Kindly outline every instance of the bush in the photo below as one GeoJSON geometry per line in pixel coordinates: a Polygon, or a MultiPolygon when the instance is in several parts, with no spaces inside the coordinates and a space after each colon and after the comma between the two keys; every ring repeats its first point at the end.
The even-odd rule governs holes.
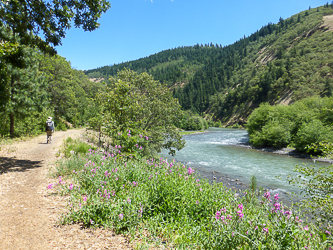
{"type": "Polygon", "coordinates": [[[208,128],[208,124],[206,120],[203,118],[199,116],[193,116],[189,118],[186,130],[204,130],[208,128]]]}
{"type": "Polygon", "coordinates": [[[274,122],[270,122],[262,128],[262,131],[252,134],[250,142],[255,146],[267,146],[280,147],[284,147],[288,145],[290,143],[291,139],[291,135],[289,127],[285,124],[281,124],[273,121],[274,122]]]}
{"type": "Polygon", "coordinates": [[[272,106],[266,103],[255,109],[249,117],[247,127],[249,133],[250,141],[254,146],[267,146],[282,147],[290,145],[303,152],[310,152],[308,146],[312,144],[318,145],[321,142],[325,141],[329,143],[333,143],[332,117],[333,97],[330,98],[310,97],[297,102],[289,106],[272,106]]]}
{"type": "Polygon", "coordinates": [[[76,154],[77,155],[84,155],[88,153],[90,149],[95,150],[95,147],[92,146],[78,140],[74,140],[70,137],[68,137],[64,143],[63,150],[63,152],[66,158],[68,158],[72,155],[76,154]]]}
{"type": "Polygon", "coordinates": [[[296,136],[294,140],[294,144],[296,148],[300,151],[305,152],[307,151],[307,146],[311,144],[318,144],[319,142],[326,141],[333,142],[333,134],[332,127],[330,126],[324,126],[322,122],[318,120],[314,120],[308,123],[303,123],[301,127],[298,131],[296,136]]]}
{"type": "Polygon", "coordinates": [[[168,247],[180,249],[295,249],[306,247],[313,249],[326,249],[332,240],[330,229],[324,232],[315,227],[310,223],[305,223],[301,221],[296,209],[283,206],[279,201],[278,194],[274,198],[274,202],[271,202],[269,191],[264,195],[261,202],[249,192],[237,197],[234,192],[224,187],[222,183],[209,184],[208,180],[199,179],[194,170],[179,163],[171,162],[161,159],[145,159],[137,160],[124,158],[121,152],[97,152],[91,150],[84,161],[75,155],[64,162],[63,173],[71,174],[68,179],[73,181],[65,182],[64,177],[59,177],[58,184],[49,184],[48,189],[58,185],[63,194],[70,195],[69,204],[69,213],[62,218],[63,223],[81,223],[87,227],[93,227],[100,226],[113,228],[119,233],[129,234],[133,237],[141,238],[143,242],[165,241],[168,247]],[[66,171],[66,165],[70,171],[66,171]]]}

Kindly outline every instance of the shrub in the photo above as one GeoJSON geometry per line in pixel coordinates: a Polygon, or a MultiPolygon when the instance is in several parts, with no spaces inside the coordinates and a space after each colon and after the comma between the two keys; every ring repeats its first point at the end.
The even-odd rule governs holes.
{"type": "Polygon", "coordinates": [[[313,144],[317,144],[322,141],[326,141],[333,142],[333,134],[332,127],[330,126],[324,126],[324,124],[320,121],[316,119],[316,120],[311,121],[308,123],[303,123],[301,127],[298,131],[296,136],[294,140],[294,144],[296,148],[300,151],[306,152],[307,148],[308,145],[313,144]]]}
{"type": "Polygon", "coordinates": [[[295,208],[283,206],[276,194],[272,203],[270,193],[266,192],[261,202],[249,192],[240,196],[224,187],[222,183],[209,184],[207,180],[200,179],[193,169],[179,163],[171,162],[161,159],[128,159],[120,152],[98,152],[91,150],[83,161],[75,155],[64,162],[63,174],[67,165],[70,170],[66,173],[71,173],[69,182],[60,177],[57,184],[49,184],[48,189],[58,185],[64,194],[69,194],[70,212],[62,218],[63,223],[82,223],[88,227],[100,226],[113,228],[118,232],[129,234],[133,237],[144,238],[154,242],[158,239],[165,241],[170,248],[185,249],[295,249],[307,247],[313,249],[326,249],[332,240],[330,229],[324,232],[301,220],[295,208]]]}

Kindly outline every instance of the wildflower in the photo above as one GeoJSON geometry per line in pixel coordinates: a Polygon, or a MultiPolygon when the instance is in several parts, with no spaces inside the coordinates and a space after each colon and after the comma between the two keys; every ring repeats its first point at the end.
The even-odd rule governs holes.
{"type": "Polygon", "coordinates": [[[73,173],[75,173],[75,170],[73,170],[73,173]]]}
{"type": "Polygon", "coordinates": [[[72,190],[73,190],[73,184],[70,184],[69,189],[72,190]]]}
{"type": "Polygon", "coordinates": [[[199,201],[197,199],[196,204],[199,204],[199,201]]]}
{"type": "Polygon", "coordinates": [[[275,210],[280,210],[280,206],[282,206],[278,203],[276,203],[274,204],[275,210]]]}
{"type": "Polygon", "coordinates": [[[143,137],[141,133],[139,136],[141,139],[143,137]]]}
{"type": "Polygon", "coordinates": [[[183,174],[179,174],[179,177],[183,176],[181,175],[183,174]]]}
{"type": "Polygon", "coordinates": [[[264,227],[263,230],[266,234],[267,233],[269,232],[269,229],[264,227]]]}
{"type": "Polygon", "coordinates": [[[203,189],[201,188],[198,190],[203,191],[203,189]]]}
{"type": "Polygon", "coordinates": [[[190,175],[194,173],[195,171],[195,170],[189,167],[188,170],[188,174],[190,175]]]}
{"type": "Polygon", "coordinates": [[[142,217],[143,210],[142,206],[138,211],[139,213],[139,217],[142,217]]]}
{"type": "Polygon", "coordinates": [[[87,196],[83,196],[83,201],[87,201],[87,196]]]}
{"type": "Polygon", "coordinates": [[[226,212],[226,208],[222,208],[221,211],[222,212],[226,213],[224,212],[226,212]]]}
{"type": "Polygon", "coordinates": [[[246,234],[248,234],[248,231],[246,231],[246,234]]]}
{"type": "Polygon", "coordinates": [[[52,189],[53,188],[53,184],[52,183],[48,185],[47,188],[48,189],[52,189]]]}
{"type": "Polygon", "coordinates": [[[122,220],[123,220],[123,214],[119,214],[119,219],[122,220]]]}
{"type": "Polygon", "coordinates": [[[92,220],[90,220],[90,224],[94,224],[94,221],[92,220]]]}
{"type": "Polygon", "coordinates": [[[238,212],[237,210],[237,216],[238,214],[239,218],[243,218],[244,216],[244,215],[240,209],[238,212]]]}
{"type": "Polygon", "coordinates": [[[196,182],[199,182],[201,180],[197,179],[196,182]]]}
{"type": "Polygon", "coordinates": [[[215,217],[217,220],[220,219],[221,212],[219,211],[217,211],[215,217]]]}
{"type": "Polygon", "coordinates": [[[239,204],[238,207],[240,210],[241,211],[243,211],[243,204],[239,204]]]}
{"type": "Polygon", "coordinates": [[[275,194],[274,199],[277,201],[279,198],[279,194],[277,194],[279,193],[275,194]]]}
{"type": "Polygon", "coordinates": [[[304,230],[308,231],[309,229],[307,224],[304,228],[304,230]]]}
{"type": "Polygon", "coordinates": [[[150,139],[148,137],[148,136],[145,136],[146,140],[150,139]]]}
{"type": "Polygon", "coordinates": [[[234,232],[232,232],[232,237],[234,237],[234,232]]]}
{"type": "Polygon", "coordinates": [[[268,190],[264,195],[265,198],[268,199],[271,197],[270,194],[270,192],[268,190]]]}
{"type": "Polygon", "coordinates": [[[127,201],[130,205],[131,203],[131,199],[127,199],[127,201]]]}
{"type": "Polygon", "coordinates": [[[331,234],[331,232],[330,232],[326,230],[325,233],[329,234],[330,236],[331,234]]]}

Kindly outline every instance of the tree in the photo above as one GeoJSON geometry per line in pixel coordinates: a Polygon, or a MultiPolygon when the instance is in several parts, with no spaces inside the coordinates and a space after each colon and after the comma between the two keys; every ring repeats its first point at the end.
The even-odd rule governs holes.
{"type": "Polygon", "coordinates": [[[174,125],[175,121],[180,118],[181,114],[180,106],[177,100],[172,97],[172,93],[158,81],[154,80],[152,76],[146,73],[139,74],[130,70],[125,69],[117,73],[118,75],[109,79],[110,85],[105,92],[101,93],[98,99],[102,102],[104,109],[104,122],[105,130],[110,137],[114,140],[113,144],[122,143],[125,151],[132,152],[133,146],[137,143],[133,138],[139,139],[143,137],[149,139],[138,144],[143,147],[145,155],[153,155],[163,149],[168,149],[170,154],[175,154],[175,149],[179,150],[184,147],[184,141],[174,125]]]}
{"type": "Polygon", "coordinates": [[[32,46],[36,46],[41,50],[45,52],[55,53],[55,50],[50,46],[56,46],[61,44],[61,39],[65,37],[66,30],[70,28],[73,21],[75,27],[81,27],[86,31],[93,31],[100,25],[97,21],[100,17],[102,13],[106,12],[110,5],[106,0],[46,0],[8,0],[0,2],[0,27],[4,27],[12,33],[8,35],[1,33],[0,40],[7,41],[15,42],[19,37],[21,44],[32,46]],[[43,40],[39,37],[41,34],[45,40],[43,40]]]}
{"type": "MultiPolygon", "coordinates": [[[[20,73],[20,70],[29,69],[30,65],[27,63],[25,51],[30,47],[32,49],[36,47],[42,52],[46,52],[52,55],[56,53],[54,46],[61,45],[61,39],[65,37],[66,30],[70,28],[73,21],[75,27],[81,27],[86,31],[91,31],[96,29],[100,25],[97,21],[100,17],[111,5],[105,0],[10,0],[0,1],[0,53],[0,68],[2,79],[0,82],[0,91],[2,109],[15,106],[25,108],[21,103],[14,103],[20,95],[18,93],[22,90],[21,86],[28,85],[22,89],[34,89],[33,86],[28,86],[31,82],[20,73]],[[44,38],[44,40],[39,37],[41,34],[44,38]],[[28,81],[25,84],[23,78],[28,81]]],[[[10,135],[14,136],[14,123],[15,109],[10,108],[10,135]]],[[[30,102],[24,102],[25,105],[30,102]]]]}
{"type": "Polygon", "coordinates": [[[43,81],[43,77],[38,70],[37,52],[29,48],[25,48],[23,52],[23,60],[26,67],[22,68],[16,67],[13,65],[9,65],[5,70],[7,75],[11,75],[6,80],[9,84],[1,85],[5,87],[0,91],[3,96],[0,111],[5,117],[2,118],[2,129],[1,133],[7,134],[6,133],[8,125],[7,119],[3,119],[7,116],[9,116],[9,127],[10,135],[14,136],[14,123],[15,119],[25,120],[25,118],[30,117],[30,123],[20,127],[21,131],[16,134],[26,133],[30,134],[34,133],[40,129],[38,125],[32,126],[35,120],[41,120],[41,116],[44,112],[48,102],[47,94],[45,84],[43,81]]]}

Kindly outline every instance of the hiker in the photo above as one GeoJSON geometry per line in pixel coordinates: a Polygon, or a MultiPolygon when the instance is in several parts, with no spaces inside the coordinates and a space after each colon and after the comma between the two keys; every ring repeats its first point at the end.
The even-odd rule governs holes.
{"type": "Polygon", "coordinates": [[[52,134],[54,131],[55,125],[54,127],[54,122],[52,121],[52,117],[48,117],[47,121],[46,122],[45,130],[47,134],[47,143],[51,143],[52,141],[52,134]]]}

